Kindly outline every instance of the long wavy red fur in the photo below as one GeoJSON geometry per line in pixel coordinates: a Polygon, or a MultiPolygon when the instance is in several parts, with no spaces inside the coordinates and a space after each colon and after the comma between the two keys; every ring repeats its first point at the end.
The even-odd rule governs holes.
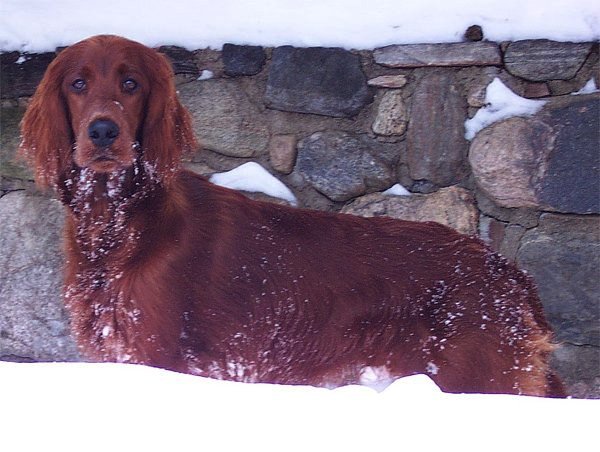
{"type": "Polygon", "coordinates": [[[479,241],[435,223],[418,223],[381,218],[365,218],[298,209],[250,200],[241,194],[212,185],[206,179],[180,168],[181,154],[196,147],[189,116],[177,98],[170,65],[165,57],[138,43],[114,36],[97,36],[67,48],[52,63],[37,90],[22,123],[22,153],[32,163],[39,186],[54,188],[67,208],[65,234],[66,263],[64,296],[80,351],[90,360],[140,363],[205,376],[242,381],[333,386],[358,382],[382,386],[401,376],[426,373],[445,391],[563,396],[562,385],[550,369],[551,332],[530,279],[479,241]],[[89,123],[98,118],[115,122],[122,133],[109,149],[98,149],[88,138],[89,123]],[[124,93],[123,78],[135,79],[136,89],[124,93]],[[85,80],[85,90],[80,90],[74,80],[85,80]]]}

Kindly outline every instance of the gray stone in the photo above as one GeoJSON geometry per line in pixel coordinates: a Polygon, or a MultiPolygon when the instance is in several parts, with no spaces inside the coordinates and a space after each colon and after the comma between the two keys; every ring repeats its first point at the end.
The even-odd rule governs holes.
{"type": "Polygon", "coordinates": [[[430,44],[416,44],[394,45],[374,50],[373,54],[376,63],[389,67],[408,68],[435,66],[479,66],[500,65],[502,61],[498,45],[490,42],[464,42],[462,43],[430,44]]]}
{"type": "Polygon", "coordinates": [[[16,157],[18,147],[21,140],[19,124],[25,111],[24,107],[16,105],[12,106],[4,105],[0,109],[0,125],[1,129],[0,136],[0,176],[21,179],[33,179],[33,175],[24,162],[16,157]]]}
{"type": "Polygon", "coordinates": [[[159,51],[167,56],[171,62],[172,67],[175,74],[179,75],[179,74],[183,75],[198,76],[199,70],[196,64],[193,52],[181,47],[175,46],[163,46],[158,49],[159,51]]]}
{"type": "Polygon", "coordinates": [[[537,119],[530,120],[516,117],[495,124],[479,132],[472,142],[469,153],[469,161],[478,186],[486,195],[499,205],[505,207],[535,207],[539,205],[535,189],[544,172],[544,163],[552,146],[553,138],[553,129],[537,119]]]}
{"type": "Polygon", "coordinates": [[[552,361],[552,367],[557,371],[566,387],[568,394],[575,398],[585,398],[600,399],[600,348],[592,346],[577,346],[565,343],[562,343],[554,353],[552,361]]]}
{"type": "Polygon", "coordinates": [[[183,162],[183,167],[188,170],[208,178],[213,174],[219,172],[219,171],[207,164],[202,162],[183,162]]]}
{"type": "Polygon", "coordinates": [[[510,43],[505,51],[504,58],[505,67],[513,75],[532,81],[565,80],[574,77],[585,61],[592,48],[592,43],[577,43],[559,42],[547,40],[525,40],[510,43]]]}
{"type": "Polygon", "coordinates": [[[0,197],[4,196],[8,192],[20,190],[34,189],[35,185],[34,180],[27,180],[11,178],[0,175],[0,197]]]}
{"type": "Polygon", "coordinates": [[[502,241],[504,238],[505,228],[506,224],[494,218],[483,215],[481,215],[479,219],[479,224],[478,231],[479,237],[495,251],[498,252],[502,241]]]}
{"type": "Polygon", "coordinates": [[[428,180],[439,186],[447,186],[460,182],[468,173],[466,161],[468,145],[464,137],[464,122],[467,116],[467,105],[453,71],[443,70],[436,70],[425,74],[417,84],[412,100],[411,116],[407,134],[407,160],[412,180],[428,180]]]}
{"type": "Polygon", "coordinates": [[[352,117],[359,113],[362,108],[372,101],[372,94],[368,88],[366,78],[361,69],[359,56],[342,49],[332,48],[296,48],[289,46],[277,47],[273,52],[265,97],[266,105],[270,108],[286,111],[324,115],[336,117],[352,117]]]}
{"type": "Polygon", "coordinates": [[[597,42],[592,45],[592,51],[581,68],[577,72],[576,76],[567,80],[552,80],[547,83],[549,87],[550,91],[553,96],[567,95],[580,90],[590,79],[594,78],[598,84],[600,71],[600,42],[597,42]]]}
{"type": "Polygon", "coordinates": [[[79,359],[75,344],[70,335],[67,317],[60,296],[62,280],[62,259],[60,231],[62,227],[64,211],[58,201],[20,191],[9,193],[0,199],[0,294],[0,360],[24,361],[75,361],[79,359]]]}
{"type": "Polygon", "coordinates": [[[296,148],[297,140],[295,135],[274,135],[269,142],[269,153],[271,166],[277,171],[284,174],[288,174],[292,171],[296,161],[297,151],[297,146],[296,148]]]}
{"type": "Polygon", "coordinates": [[[234,157],[249,157],[265,150],[269,140],[269,131],[260,114],[258,109],[238,87],[235,82],[224,80],[195,81],[182,85],[179,89],[179,95],[184,105],[189,109],[192,116],[194,130],[203,147],[221,154],[234,157]]]}
{"type": "Polygon", "coordinates": [[[512,224],[505,227],[502,241],[498,250],[499,253],[512,262],[516,261],[516,257],[520,246],[522,237],[526,233],[526,229],[522,226],[517,224],[512,224]]]}
{"type": "Polygon", "coordinates": [[[229,76],[249,76],[258,74],[265,65],[266,58],[266,54],[262,46],[245,46],[226,43],[223,47],[222,54],[225,74],[229,76]]]}
{"type": "Polygon", "coordinates": [[[539,222],[540,211],[529,208],[507,208],[498,206],[482,193],[479,189],[475,191],[477,207],[482,213],[498,220],[513,225],[523,226],[526,229],[530,229],[537,226],[539,222]]]}
{"type": "Polygon", "coordinates": [[[28,97],[33,95],[47,68],[51,61],[55,58],[56,54],[52,53],[33,54],[14,52],[0,53],[0,72],[2,75],[2,84],[1,97],[4,99],[15,99],[21,97],[28,97]]]}
{"type": "Polygon", "coordinates": [[[589,345],[600,346],[600,251],[600,219],[596,217],[543,214],[538,227],[529,231],[524,235],[517,257],[518,264],[532,275],[537,284],[547,317],[555,329],[558,340],[577,345],[589,345]]]}
{"type": "Polygon", "coordinates": [[[334,201],[346,201],[357,196],[387,188],[395,182],[394,171],[395,164],[398,159],[398,147],[393,144],[380,143],[364,135],[333,131],[316,133],[301,141],[298,146],[297,171],[318,191],[334,201]]]}
{"type": "Polygon", "coordinates": [[[514,262],[520,245],[520,241],[526,231],[523,226],[516,224],[507,224],[494,218],[488,217],[481,215],[479,222],[479,234],[483,241],[487,243],[493,250],[501,254],[509,261],[514,262]]]}
{"type": "Polygon", "coordinates": [[[414,193],[429,194],[438,191],[439,187],[432,182],[428,180],[423,179],[419,180],[413,182],[410,187],[410,191],[414,193]]]}
{"type": "Polygon", "coordinates": [[[551,95],[550,90],[547,83],[543,82],[532,82],[525,85],[524,93],[524,97],[529,98],[538,98],[547,97],[551,95]]]}
{"type": "Polygon", "coordinates": [[[408,120],[407,110],[401,92],[396,90],[390,90],[384,94],[377,108],[377,113],[371,129],[377,134],[386,136],[395,135],[402,135],[406,131],[408,120]]]}
{"type": "Polygon", "coordinates": [[[425,195],[415,194],[408,196],[391,196],[375,193],[358,198],[343,208],[342,212],[366,217],[383,216],[412,221],[434,221],[451,227],[464,234],[475,235],[477,231],[478,213],[472,195],[466,190],[455,186],[442,189],[434,193],[425,195]]]}
{"type": "Polygon", "coordinates": [[[514,82],[515,78],[503,72],[500,68],[494,67],[477,67],[473,68],[464,68],[459,71],[459,75],[464,81],[468,106],[479,108],[486,105],[486,91],[489,84],[497,77],[514,92],[520,94],[514,82]]]}
{"type": "Polygon", "coordinates": [[[527,207],[560,212],[585,214],[600,213],[600,160],[597,120],[600,115],[598,95],[570,96],[550,102],[542,111],[532,118],[513,118],[494,124],[480,132],[472,142],[469,154],[469,160],[478,187],[497,204],[503,207],[527,207]]]}
{"type": "Polygon", "coordinates": [[[557,211],[585,214],[591,213],[600,214],[600,132],[599,128],[600,108],[600,96],[571,96],[548,107],[544,121],[557,132],[553,149],[549,155],[543,179],[537,190],[541,206],[548,206],[557,211]]]}
{"type": "Polygon", "coordinates": [[[208,74],[204,74],[207,79],[214,78],[221,78],[224,74],[224,70],[221,51],[209,49],[194,50],[194,59],[198,68],[200,73],[204,71],[208,71],[213,74],[209,78],[208,74]]]}
{"type": "Polygon", "coordinates": [[[467,96],[467,102],[470,107],[480,108],[486,105],[485,96],[486,98],[486,92],[487,86],[480,85],[478,86],[474,86],[469,89],[467,96]]]}
{"type": "Polygon", "coordinates": [[[473,26],[469,26],[465,32],[464,36],[465,40],[473,42],[477,42],[482,40],[484,36],[482,27],[478,25],[471,25],[473,26]]]}
{"type": "Polygon", "coordinates": [[[373,86],[379,88],[383,88],[396,89],[401,88],[406,85],[407,79],[405,75],[382,75],[369,80],[367,82],[369,86],[373,86]]]}

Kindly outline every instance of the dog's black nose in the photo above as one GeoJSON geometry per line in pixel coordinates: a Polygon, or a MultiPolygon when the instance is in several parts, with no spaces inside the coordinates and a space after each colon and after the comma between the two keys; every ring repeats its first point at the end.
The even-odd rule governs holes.
{"type": "Polygon", "coordinates": [[[110,120],[103,119],[93,120],[88,129],[88,134],[92,142],[99,147],[107,147],[111,145],[119,135],[120,130],[117,124],[110,120]]]}

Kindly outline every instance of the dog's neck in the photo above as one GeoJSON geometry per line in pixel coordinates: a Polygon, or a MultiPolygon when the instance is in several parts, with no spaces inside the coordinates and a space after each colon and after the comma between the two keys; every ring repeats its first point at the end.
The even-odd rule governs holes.
{"type": "Polygon", "coordinates": [[[151,166],[146,164],[136,162],[132,167],[109,173],[99,173],[87,168],[73,168],[62,183],[61,199],[68,207],[73,220],[75,237],[78,246],[85,259],[90,262],[97,262],[120,249],[129,245],[136,240],[135,236],[140,231],[127,231],[133,211],[140,201],[149,197],[160,185],[151,166]]]}

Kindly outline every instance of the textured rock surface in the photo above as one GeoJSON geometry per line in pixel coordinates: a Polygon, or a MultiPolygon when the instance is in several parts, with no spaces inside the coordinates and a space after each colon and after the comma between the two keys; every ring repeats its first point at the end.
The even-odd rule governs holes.
{"type": "Polygon", "coordinates": [[[479,108],[486,105],[486,95],[487,87],[496,77],[500,78],[502,82],[517,94],[521,94],[518,88],[513,77],[507,76],[499,67],[484,67],[480,68],[469,68],[461,70],[461,73],[465,75],[467,79],[465,86],[465,91],[468,106],[479,108]]]}
{"type": "Polygon", "coordinates": [[[504,63],[508,71],[512,74],[533,81],[566,80],[575,76],[578,69],[582,66],[590,52],[592,47],[592,43],[569,43],[546,40],[525,40],[510,43],[505,51],[504,63]]]}
{"type": "Polygon", "coordinates": [[[546,97],[551,95],[550,90],[547,83],[543,82],[532,82],[525,85],[524,93],[524,97],[529,98],[541,98],[546,97]]]}
{"type": "Polygon", "coordinates": [[[320,114],[336,117],[352,117],[373,99],[367,85],[366,78],[361,69],[359,56],[344,50],[335,48],[296,48],[289,46],[274,48],[266,91],[265,100],[268,107],[285,111],[320,114]]]}
{"type": "Polygon", "coordinates": [[[9,52],[0,55],[0,72],[2,75],[2,82],[1,97],[4,99],[10,98],[11,99],[33,95],[37,86],[41,79],[47,67],[54,58],[56,53],[30,54],[21,54],[18,52],[9,52]]]}
{"type": "Polygon", "coordinates": [[[428,180],[417,180],[412,183],[410,187],[410,191],[415,193],[426,194],[432,193],[438,190],[440,188],[435,184],[428,180]]]}
{"type": "Polygon", "coordinates": [[[567,393],[573,397],[580,398],[589,398],[600,399],[600,350],[598,347],[586,346],[579,346],[562,343],[555,352],[552,361],[552,365],[561,377],[567,388],[567,393]]]}
{"type": "Polygon", "coordinates": [[[445,70],[438,70],[426,74],[417,84],[413,97],[410,121],[407,134],[407,161],[412,179],[417,180],[426,179],[440,186],[446,186],[460,181],[467,173],[466,157],[468,147],[464,135],[464,121],[467,115],[467,105],[455,78],[454,72],[445,70]]]}
{"type": "Polygon", "coordinates": [[[378,191],[390,187],[394,182],[394,163],[398,158],[396,145],[379,143],[365,135],[335,132],[315,133],[298,144],[297,170],[314,188],[332,200],[337,201],[345,201],[353,197],[362,195],[368,192],[378,191]]]}
{"type": "Polygon", "coordinates": [[[10,193],[0,199],[0,302],[0,360],[23,361],[74,361],[79,359],[74,342],[70,337],[67,318],[60,298],[62,258],[60,233],[64,213],[58,201],[20,191],[10,193]]]}
{"type": "Polygon", "coordinates": [[[522,118],[511,118],[488,127],[477,135],[470,146],[469,159],[472,170],[478,185],[487,196],[503,207],[537,207],[538,203],[535,189],[543,175],[546,158],[552,147],[553,137],[553,132],[551,128],[537,119],[529,120],[522,118]]]}
{"type": "Polygon", "coordinates": [[[472,196],[467,190],[457,187],[448,187],[428,195],[416,194],[408,196],[389,196],[378,193],[371,194],[358,198],[343,208],[342,212],[368,217],[383,216],[413,221],[432,221],[447,225],[464,234],[474,235],[477,231],[478,213],[474,206],[472,196]]]}
{"type": "Polygon", "coordinates": [[[417,44],[395,45],[374,50],[375,62],[385,66],[410,68],[428,66],[476,66],[501,65],[501,57],[498,45],[490,42],[469,42],[465,43],[433,44],[417,44]]]}
{"type": "Polygon", "coordinates": [[[271,138],[269,145],[269,154],[271,165],[278,172],[285,174],[289,174],[293,169],[296,161],[297,151],[297,138],[293,135],[276,135],[271,138]]]}
{"type": "Polygon", "coordinates": [[[549,155],[544,176],[538,191],[541,205],[563,212],[586,214],[600,212],[600,94],[590,96],[570,96],[550,105],[545,112],[544,121],[557,132],[552,151],[549,155]]]}
{"type": "Polygon", "coordinates": [[[15,105],[13,106],[1,106],[0,111],[0,176],[4,176],[14,178],[21,178],[28,179],[32,177],[30,171],[26,167],[24,163],[15,158],[17,149],[21,140],[20,133],[19,124],[26,108],[15,105]]]}
{"type": "Polygon", "coordinates": [[[515,262],[517,252],[520,245],[520,241],[526,231],[523,226],[516,224],[508,224],[493,218],[481,215],[479,223],[479,235],[494,251],[498,252],[511,262],[515,262]]]}
{"type": "Polygon", "coordinates": [[[539,220],[540,212],[534,209],[524,208],[517,208],[513,209],[501,207],[493,202],[478,190],[475,192],[477,207],[484,214],[490,216],[503,222],[522,226],[528,229],[535,227],[539,224],[539,220]]]}
{"type": "Polygon", "coordinates": [[[377,134],[386,136],[395,135],[402,135],[406,131],[408,120],[407,110],[401,92],[397,90],[390,90],[384,94],[377,108],[377,113],[371,129],[377,134]]]}
{"type": "Polygon", "coordinates": [[[203,147],[225,155],[236,157],[248,157],[266,149],[269,139],[269,133],[268,128],[261,120],[258,108],[252,104],[246,95],[235,85],[223,80],[206,80],[208,81],[193,82],[182,85],[179,89],[180,98],[192,115],[195,134],[201,141],[203,147]]]}
{"type": "Polygon", "coordinates": [[[600,220],[596,217],[575,216],[569,217],[553,214],[545,214],[541,217],[539,227],[527,232],[523,237],[517,257],[517,261],[521,267],[527,269],[536,280],[546,313],[557,332],[558,339],[577,345],[591,345],[600,346],[600,279],[597,272],[600,267],[600,220]]]}
{"type": "Polygon", "coordinates": [[[472,142],[469,154],[469,159],[476,182],[486,195],[502,207],[530,207],[577,214],[600,213],[600,162],[598,126],[600,95],[585,96],[570,96],[548,104],[541,113],[532,118],[513,118],[494,124],[480,132],[472,142]]]}
{"type": "Polygon", "coordinates": [[[167,56],[171,62],[175,74],[180,74],[184,75],[197,76],[199,72],[195,61],[193,52],[181,47],[173,46],[163,46],[158,49],[159,51],[167,56]]]}
{"type": "Polygon", "coordinates": [[[469,26],[465,32],[464,37],[467,41],[477,42],[482,40],[484,36],[482,27],[478,25],[471,25],[473,26],[469,26]]]}
{"type": "Polygon", "coordinates": [[[382,75],[384,76],[379,76],[372,79],[368,80],[368,85],[380,88],[385,88],[396,89],[401,88],[406,85],[407,79],[405,75],[382,75]]]}
{"type": "Polygon", "coordinates": [[[233,76],[249,76],[257,74],[261,71],[264,66],[266,59],[266,54],[263,48],[259,46],[244,46],[226,43],[222,49],[222,55],[224,66],[224,71],[226,75],[233,76]]]}

